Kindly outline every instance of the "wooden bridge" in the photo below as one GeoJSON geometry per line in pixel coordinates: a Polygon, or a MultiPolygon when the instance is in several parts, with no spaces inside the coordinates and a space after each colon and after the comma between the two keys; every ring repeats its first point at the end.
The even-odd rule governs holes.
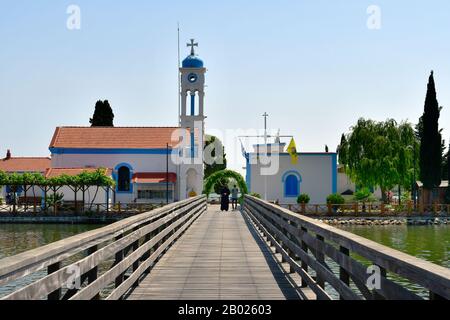
{"type": "Polygon", "coordinates": [[[100,299],[114,300],[119,299],[242,299],[246,300],[269,299],[450,299],[450,270],[408,255],[255,198],[246,196],[241,211],[222,213],[214,206],[207,206],[205,197],[200,196],[119,221],[108,226],[74,236],[0,261],[0,291],[4,300],[27,299],[73,300],[100,299]]]}

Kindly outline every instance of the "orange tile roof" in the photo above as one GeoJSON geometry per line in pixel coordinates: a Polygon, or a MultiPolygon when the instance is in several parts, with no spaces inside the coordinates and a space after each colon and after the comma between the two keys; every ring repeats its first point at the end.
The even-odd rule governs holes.
{"type": "MultiPolygon", "coordinates": [[[[134,174],[132,179],[133,183],[164,183],[167,181],[167,177],[165,172],[140,172],[134,174]]],[[[177,177],[176,173],[168,172],[169,177],[169,181],[170,183],[174,183],[177,181],[177,177]]]]}
{"type": "Polygon", "coordinates": [[[51,159],[48,157],[13,157],[9,159],[0,159],[0,171],[8,172],[12,173],[13,172],[27,172],[44,173],[51,165],[51,159]]]}
{"type": "MultiPolygon", "coordinates": [[[[82,173],[83,172],[93,172],[97,170],[99,168],[48,168],[45,174],[45,177],[48,178],[58,177],[62,175],[76,176],[77,175],[82,173]]],[[[107,176],[112,176],[112,169],[107,168],[106,173],[107,176]]]]}
{"type": "Polygon", "coordinates": [[[77,149],[81,148],[96,149],[156,149],[165,148],[168,142],[170,147],[176,146],[179,140],[178,139],[172,140],[172,135],[178,127],[57,127],[50,144],[50,148],[73,148],[77,149]]]}

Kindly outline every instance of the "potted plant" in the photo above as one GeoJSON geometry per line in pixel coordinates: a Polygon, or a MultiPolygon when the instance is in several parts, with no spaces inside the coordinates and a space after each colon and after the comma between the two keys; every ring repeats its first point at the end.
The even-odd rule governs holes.
{"type": "Polygon", "coordinates": [[[310,201],[310,196],[307,194],[300,194],[297,199],[297,203],[301,205],[301,212],[304,213],[306,212],[306,203],[307,205],[310,201]]]}
{"type": "Polygon", "coordinates": [[[335,193],[337,194],[330,194],[327,198],[327,204],[332,205],[332,207],[335,213],[338,210],[339,206],[345,203],[345,200],[342,195],[335,193]]]}
{"type": "Polygon", "coordinates": [[[197,193],[193,190],[191,190],[188,195],[189,195],[190,198],[196,197],[197,195],[197,193]]]}

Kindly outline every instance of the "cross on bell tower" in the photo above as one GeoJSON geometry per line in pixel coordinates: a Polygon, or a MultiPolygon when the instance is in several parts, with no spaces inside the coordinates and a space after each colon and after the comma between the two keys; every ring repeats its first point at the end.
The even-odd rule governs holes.
{"type": "Polygon", "coordinates": [[[194,39],[190,39],[190,43],[187,43],[187,47],[191,47],[191,55],[194,56],[195,54],[194,47],[198,47],[198,43],[196,43],[194,39]]]}

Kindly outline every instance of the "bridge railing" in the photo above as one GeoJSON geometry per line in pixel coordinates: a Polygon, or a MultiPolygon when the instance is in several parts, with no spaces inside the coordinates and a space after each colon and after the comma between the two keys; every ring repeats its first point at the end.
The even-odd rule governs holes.
{"type": "Polygon", "coordinates": [[[351,233],[341,230],[251,196],[246,196],[244,201],[243,210],[282,257],[282,261],[289,263],[291,273],[297,272],[300,276],[302,281],[301,286],[310,288],[315,294],[318,299],[330,299],[339,297],[341,299],[387,299],[406,300],[423,299],[450,299],[450,269],[417,258],[390,248],[351,233]]]}
{"type": "Polygon", "coordinates": [[[381,216],[411,216],[424,215],[428,216],[432,215],[439,216],[447,216],[450,212],[450,204],[438,204],[428,205],[418,204],[415,209],[412,201],[408,201],[401,204],[391,204],[389,205],[382,203],[358,202],[342,204],[294,204],[276,203],[276,204],[289,210],[303,215],[314,216],[381,216]]]}
{"type": "Polygon", "coordinates": [[[206,210],[206,199],[203,195],[183,201],[171,204],[161,208],[122,220],[116,223],[71,237],[30,251],[0,260],[0,289],[10,287],[15,289],[1,298],[6,300],[43,299],[55,300],[120,299],[138,284],[143,275],[148,274],[155,263],[193,222],[206,210]]]}

